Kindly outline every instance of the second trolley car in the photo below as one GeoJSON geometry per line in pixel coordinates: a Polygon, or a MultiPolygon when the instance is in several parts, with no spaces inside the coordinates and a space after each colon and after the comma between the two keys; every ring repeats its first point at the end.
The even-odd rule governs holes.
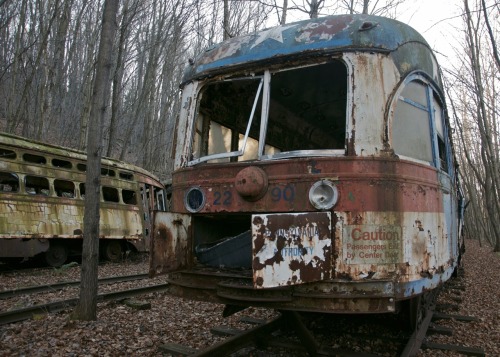
{"type": "MultiPolygon", "coordinates": [[[[57,266],[64,264],[70,255],[80,255],[82,247],[86,167],[86,155],[82,152],[62,147],[29,140],[1,132],[0,137],[0,260],[9,261],[17,261],[43,255],[48,265],[57,266]]],[[[103,158],[101,172],[100,239],[101,256],[110,260],[119,260],[126,251],[149,251],[151,227],[151,218],[154,210],[166,210],[166,200],[164,187],[158,178],[142,168],[109,158],[103,158]]]]}

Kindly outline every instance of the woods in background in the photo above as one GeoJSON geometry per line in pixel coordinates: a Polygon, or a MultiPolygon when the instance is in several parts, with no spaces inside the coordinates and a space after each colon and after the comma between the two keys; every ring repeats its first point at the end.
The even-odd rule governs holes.
{"type": "MultiPolygon", "coordinates": [[[[141,166],[166,180],[170,175],[171,163],[172,128],[179,108],[179,84],[187,61],[211,45],[225,39],[288,22],[290,11],[301,12],[307,17],[344,13],[368,13],[396,18],[406,0],[371,1],[367,0],[258,0],[120,0],[111,72],[112,90],[106,101],[109,105],[104,124],[103,156],[110,156],[141,166]]],[[[0,0],[0,130],[51,143],[86,150],[96,59],[100,33],[103,1],[67,0],[0,0]]],[[[446,69],[444,75],[448,88],[448,111],[454,127],[455,147],[468,206],[466,213],[467,235],[489,241],[500,252],[500,211],[499,102],[497,90],[500,84],[500,63],[498,49],[500,2],[492,0],[462,0],[461,5],[462,26],[458,29],[462,42],[456,44],[457,59],[441,65],[446,69]]]]}

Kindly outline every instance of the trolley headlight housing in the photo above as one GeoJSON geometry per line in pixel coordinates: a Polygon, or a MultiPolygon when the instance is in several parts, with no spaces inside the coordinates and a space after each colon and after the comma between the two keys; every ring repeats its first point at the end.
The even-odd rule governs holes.
{"type": "Polygon", "coordinates": [[[331,180],[324,179],[314,183],[311,187],[309,191],[309,199],[311,204],[316,208],[322,210],[327,210],[333,207],[337,203],[339,194],[336,186],[331,180]]]}
{"type": "Polygon", "coordinates": [[[192,187],[184,194],[184,204],[186,208],[189,212],[194,213],[199,212],[204,206],[206,201],[206,197],[204,193],[200,187],[192,187]]]}

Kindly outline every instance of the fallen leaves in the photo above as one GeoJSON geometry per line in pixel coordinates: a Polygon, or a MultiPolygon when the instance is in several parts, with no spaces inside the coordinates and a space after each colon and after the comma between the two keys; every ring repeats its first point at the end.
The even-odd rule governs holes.
{"type": "MultiPolygon", "coordinates": [[[[42,318],[4,326],[0,326],[0,356],[166,356],[157,349],[163,343],[175,343],[195,348],[207,347],[224,339],[210,333],[210,327],[221,325],[237,328],[245,327],[237,320],[243,315],[264,319],[274,315],[274,311],[250,308],[239,314],[226,318],[222,317],[223,305],[185,300],[160,293],[152,293],[139,297],[140,300],[151,304],[151,309],[137,310],[116,302],[100,303],[98,307],[98,320],[89,322],[68,320],[68,311],[64,313],[46,315],[42,318]]],[[[491,251],[490,247],[480,247],[476,241],[468,240],[465,261],[464,291],[457,294],[463,300],[459,303],[451,299],[458,293],[448,291],[439,298],[443,301],[459,305],[459,310],[452,313],[478,317],[478,321],[467,323],[452,321],[445,322],[454,330],[453,336],[433,335],[432,342],[456,344],[484,348],[488,356],[500,356],[500,298],[500,257],[491,251]]],[[[55,273],[50,269],[40,269],[35,275],[21,272],[14,274],[4,273],[0,274],[0,282],[3,289],[79,279],[79,267],[69,267],[66,271],[55,273]]],[[[73,296],[79,289],[65,289],[65,291],[0,301],[0,310],[37,303],[50,299],[58,300],[73,296]]],[[[147,261],[125,264],[106,264],[99,267],[99,277],[135,274],[148,271],[147,261]]],[[[457,356],[453,352],[422,351],[420,357],[457,356]]],[[[144,282],[135,282],[126,286],[134,287],[144,282]]],[[[282,352],[278,352],[268,355],[279,356],[282,352]]],[[[359,346],[359,351],[364,350],[367,346],[359,346]]]]}

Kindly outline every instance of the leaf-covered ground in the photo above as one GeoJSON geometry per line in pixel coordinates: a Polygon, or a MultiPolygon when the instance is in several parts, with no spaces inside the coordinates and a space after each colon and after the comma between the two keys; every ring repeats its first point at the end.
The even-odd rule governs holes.
{"type": "MultiPolygon", "coordinates": [[[[176,343],[196,348],[203,348],[221,340],[209,332],[211,327],[221,325],[246,328],[238,319],[242,314],[262,318],[270,318],[275,312],[259,309],[248,309],[229,318],[222,318],[223,305],[194,302],[155,292],[138,298],[151,303],[151,310],[136,310],[116,302],[98,304],[98,321],[90,322],[69,321],[68,312],[37,316],[31,320],[0,327],[0,356],[164,356],[158,348],[163,343],[176,343]]],[[[458,295],[462,300],[459,310],[451,313],[478,317],[477,321],[468,323],[449,321],[439,323],[454,328],[453,336],[436,335],[429,338],[434,342],[464,345],[483,348],[488,356],[500,356],[500,256],[486,246],[480,247],[477,241],[466,240],[465,275],[461,283],[466,288],[458,295]]],[[[0,289],[6,290],[27,286],[79,279],[79,266],[62,269],[45,269],[0,273],[0,289]]],[[[17,298],[0,301],[0,311],[77,296],[78,289],[72,289],[17,298]]],[[[147,272],[147,262],[145,261],[100,265],[99,277],[147,272]]],[[[440,302],[451,302],[456,304],[457,292],[445,290],[440,297],[440,302]]],[[[429,351],[421,351],[420,356],[458,356],[455,352],[429,351]]],[[[259,356],[278,356],[282,352],[260,351],[259,356]]],[[[120,290],[132,283],[113,287],[120,290]]]]}

